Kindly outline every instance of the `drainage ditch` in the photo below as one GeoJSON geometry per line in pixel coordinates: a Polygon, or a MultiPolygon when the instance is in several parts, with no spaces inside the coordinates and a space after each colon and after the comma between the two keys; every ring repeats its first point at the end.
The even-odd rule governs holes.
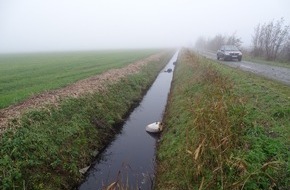
{"type": "Polygon", "coordinates": [[[86,177],[82,184],[77,188],[80,190],[91,190],[102,189],[109,186],[118,186],[118,189],[152,189],[154,182],[155,154],[156,144],[159,138],[158,134],[151,134],[146,132],[145,129],[146,125],[158,121],[162,120],[167,101],[173,75],[174,67],[178,54],[178,50],[165,67],[159,74],[156,79],[143,98],[138,107],[135,108],[124,123],[120,133],[103,152],[98,155],[96,160],[87,172],[86,177]]]}

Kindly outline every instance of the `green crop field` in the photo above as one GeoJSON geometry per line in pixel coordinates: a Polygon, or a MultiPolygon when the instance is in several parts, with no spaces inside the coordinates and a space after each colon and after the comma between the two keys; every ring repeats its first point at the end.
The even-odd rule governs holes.
{"type": "Polygon", "coordinates": [[[93,75],[99,74],[107,70],[114,68],[119,68],[157,52],[158,50],[121,50],[119,51],[108,51],[86,52],[47,53],[29,54],[20,54],[0,55],[0,109],[22,101],[32,95],[40,93],[47,90],[56,89],[65,86],[78,80],[86,78],[93,75]]]}

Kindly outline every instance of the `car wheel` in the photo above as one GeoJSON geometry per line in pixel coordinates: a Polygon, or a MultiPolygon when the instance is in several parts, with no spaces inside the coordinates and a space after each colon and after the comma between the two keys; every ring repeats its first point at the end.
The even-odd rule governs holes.
{"type": "Polygon", "coordinates": [[[242,59],[243,58],[238,58],[239,63],[242,59]]]}
{"type": "Polygon", "coordinates": [[[217,60],[221,59],[219,58],[221,57],[217,56],[217,60]]]}

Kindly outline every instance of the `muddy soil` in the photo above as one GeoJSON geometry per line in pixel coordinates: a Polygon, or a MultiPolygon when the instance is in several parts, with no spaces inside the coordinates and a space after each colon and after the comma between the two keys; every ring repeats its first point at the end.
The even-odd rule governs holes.
{"type": "Polygon", "coordinates": [[[159,61],[161,56],[165,53],[159,53],[150,56],[146,58],[135,62],[125,67],[118,69],[112,69],[105,72],[101,74],[85,79],[79,81],[63,88],[51,91],[48,91],[34,96],[16,105],[12,105],[6,108],[0,110],[0,136],[9,126],[9,121],[12,119],[18,119],[21,115],[29,110],[34,109],[38,109],[53,105],[57,107],[60,101],[71,97],[76,98],[90,93],[101,92],[106,91],[106,87],[119,81],[129,75],[134,74],[139,72],[143,66],[153,61],[159,61]]]}

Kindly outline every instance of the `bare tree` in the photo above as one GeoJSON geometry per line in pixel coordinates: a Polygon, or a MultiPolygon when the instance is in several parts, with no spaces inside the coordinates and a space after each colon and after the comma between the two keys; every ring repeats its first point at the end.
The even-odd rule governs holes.
{"type": "Polygon", "coordinates": [[[274,60],[276,59],[278,54],[281,50],[283,46],[287,41],[288,36],[289,32],[289,27],[288,25],[284,25],[284,20],[282,17],[280,20],[276,21],[277,22],[272,21],[268,23],[264,23],[263,25],[259,24],[255,27],[254,31],[254,35],[252,37],[252,41],[253,47],[252,54],[255,56],[264,56],[268,60],[274,60]]]}
{"type": "Polygon", "coordinates": [[[227,41],[226,44],[230,45],[234,45],[238,47],[240,47],[242,43],[241,38],[240,38],[236,36],[236,32],[231,35],[232,36],[227,37],[227,41]]]}
{"type": "Polygon", "coordinates": [[[262,56],[263,52],[263,48],[264,36],[263,31],[265,30],[261,29],[264,27],[259,24],[254,28],[254,35],[252,37],[252,41],[253,47],[252,54],[255,56],[262,56]]]}
{"type": "Polygon", "coordinates": [[[276,59],[277,57],[278,52],[280,51],[283,46],[284,45],[286,44],[289,33],[289,25],[283,27],[284,20],[283,18],[278,22],[276,22],[276,25],[274,27],[274,33],[273,40],[271,44],[272,49],[273,53],[272,57],[274,58],[272,59],[276,59]]]}
{"type": "Polygon", "coordinates": [[[209,40],[208,45],[207,44],[208,49],[215,51],[219,49],[222,44],[223,46],[226,42],[226,37],[220,34],[216,35],[212,40],[209,40]]]}
{"type": "Polygon", "coordinates": [[[205,49],[213,51],[217,51],[221,46],[227,44],[231,45],[235,45],[238,47],[240,47],[242,43],[241,38],[237,37],[235,32],[231,36],[229,36],[218,34],[213,38],[210,38],[206,40],[204,37],[199,37],[195,44],[195,47],[199,49],[205,49]]]}
{"type": "Polygon", "coordinates": [[[286,42],[281,50],[281,59],[285,61],[290,61],[290,37],[288,34],[288,38],[287,42],[286,42]]]}
{"type": "Polygon", "coordinates": [[[202,50],[206,49],[207,42],[204,37],[202,37],[202,36],[198,38],[195,44],[195,47],[198,49],[202,49],[202,50]]]}

